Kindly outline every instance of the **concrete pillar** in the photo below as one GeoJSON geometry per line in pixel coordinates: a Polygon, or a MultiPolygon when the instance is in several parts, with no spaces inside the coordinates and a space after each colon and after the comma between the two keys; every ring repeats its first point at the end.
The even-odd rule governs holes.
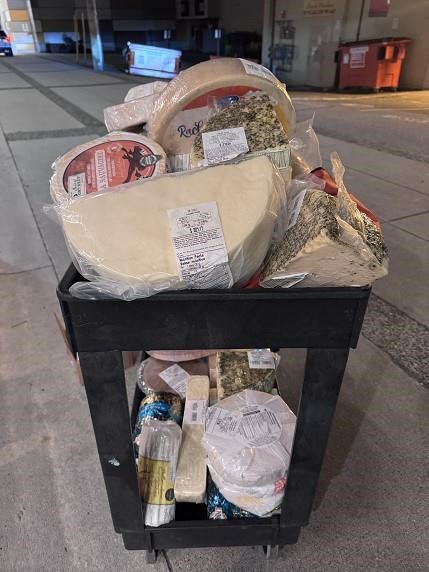
{"type": "Polygon", "coordinates": [[[10,34],[14,54],[23,54],[34,53],[37,51],[36,46],[37,40],[35,40],[33,33],[31,17],[28,10],[27,0],[0,0],[0,17],[2,26],[6,33],[10,34]]]}

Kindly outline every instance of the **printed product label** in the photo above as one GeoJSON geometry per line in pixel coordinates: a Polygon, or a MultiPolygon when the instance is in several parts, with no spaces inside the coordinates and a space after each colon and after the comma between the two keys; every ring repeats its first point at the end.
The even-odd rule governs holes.
{"type": "Polygon", "coordinates": [[[255,349],[247,352],[248,356],[249,369],[276,369],[275,356],[271,351],[267,349],[255,349]]]}
{"type": "Polygon", "coordinates": [[[111,187],[156,175],[159,169],[158,163],[162,157],[154,153],[150,148],[143,144],[132,140],[120,140],[111,142],[105,142],[84,151],[71,161],[64,172],[63,184],[67,192],[74,196],[82,196],[89,193],[101,191],[111,187]],[[80,194],[76,194],[76,184],[85,191],[80,194]]]}
{"type": "Polygon", "coordinates": [[[187,399],[186,402],[184,416],[184,421],[190,424],[197,424],[204,425],[205,421],[207,408],[207,404],[205,400],[195,400],[187,399]]]}
{"type": "Polygon", "coordinates": [[[273,73],[265,67],[259,64],[250,61],[245,59],[239,58],[247,74],[251,75],[255,75],[268,80],[272,82],[277,80],[276,79],[273,73]]]}
{"type": "Polygon", "coordinates": [[[288,230],[294,226],[297,222],[300,211],[305,197],[306,191],[304,190],[297,194],[293,199],[289,201],[289,211],[287,229],[288,230]]]}
{"type": "Polygon", "coordinates": [[[180,365],[174,364],[160,373],[159,372],[159,377],[165,381],[171,388],[183,398],[185,398],[186,394],[187,380],[188,382],[189,375],[180,365]]]}
{"type": "Polygon", "coordinates": [[[240,155],[249,151],[246,135],[243,126],[237,128],[233,128],[214,131],[202,134],[202,140],[204,151],[204,157],[209,165],[218,163],[230,160],[240,155]]]}
{"type": "Polygon", "coordinates": [[[242,416],[237,437],[244,445],[254,447],[266,446],[278,440],[281,434],[282,429],[281,424],[274,412],[264,406],[258,405],[248,406],[240,408],[242,416]]]}
{"type": "Polygon", "coordinates": [[[189,287],[198,289],[203,288],[227,288],[232,286],[233,281],[228,262],[228,257],[216,201],[167,210],[179,274],[181,279],[188,283],[189,287]]]}
{"type": "Polygon", "coordinates": [[[209,90],[190,102],[180,111],[173,117],[167,130],[164,137],[168,142],[168,150],[170,155],[176,155],[189,154],[195,137],[203,128],[212,109],[212,103],[227,98],[239,98],[258,89],[253,87],[236,85],[209,90]]]}
{"type": "Polygon", "coordinates": [[[140,495],[146,503],[157,505],[171,505],[175,503],[174,492],[174,477],[170,461],[151,459],[143,456],[139,456],[138,465],[138,474],[140,495]]]}
{"type": "Polygon", "coordinates": [[[240,412],[229,411],[216,406],[209,408],[206,420],[206,427],[205,432],[212,435],[224,437],[234,437],[237,435],[242,417],[240,412]]]}
{"type": "Polygon", "coordinates": [[[86,180],[85,173],[80,173],[73,175],[68,176],[68,187],[70,196],[73,198],[84,196],[86,193],[86,180]]]}
{"type": "Polygon", "coordinates": [[[300,282],[310,274],[305,272],[303,273],[287,274],[287,273],[276,275],[263,280],[260,285],[265,288],[288,288],[293,286],[300,282]]]}

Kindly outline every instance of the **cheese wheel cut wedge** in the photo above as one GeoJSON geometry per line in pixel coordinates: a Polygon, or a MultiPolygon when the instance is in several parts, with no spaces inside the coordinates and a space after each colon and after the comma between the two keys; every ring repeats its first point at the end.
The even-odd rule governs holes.
{"type": "Polygon", "coordinates": [[[164,81],[155,81],[153,82],[145,83],[132,87],[127,93],[123,101],[126,102],[143,97],[154,95],[159,93],[164,90],[168,83],[164,81]]]}
{"type": "Polygon", "coordinates": [[[200,63],[180,73],[159,95],[154,103],[153,116],[149,130],[149,135],[161,144],[169,155],[177,155],[189,153],[194,139],[204,125],[209,115],[212,98],[223,98],[240,97],[250,92],[259,91],[264,92],[273,98],[277,115],[290,139],[293,135],[295,124],[295,113],[285,87],[269,70],[258,64],[239,58],[221,58],[200,63]]]}
{"type": "Polygon", "coordinates": [[[149,296],[159,290],[186,288],[187,284],[180,278],[168,215],[168,210],[215,202],[221,223],[229,266],[234,283],[245,284],[260,267],[270,245],[274,226],[284,190],[281,178],[267,157],[256,157],[237,164],[229,164],[161,177],[107,193],[103,193],[61,203],[58,211],[62,218],[64,232],[72,255],[83,275],[91,280],[103,280],[128,285],[137,296],[149,296]]]}
{"type": "Polygon", "coordinates": [[[50,182],[50,189],[53,200],[57,202],[69,197],[74,198],[139,180],[156,176],[166,172],[166,154],[159,144],[146,137],[129,133],[115,132],[80,145],[72,149],[55,161],[52,167],[54,172],[50,182]]]}

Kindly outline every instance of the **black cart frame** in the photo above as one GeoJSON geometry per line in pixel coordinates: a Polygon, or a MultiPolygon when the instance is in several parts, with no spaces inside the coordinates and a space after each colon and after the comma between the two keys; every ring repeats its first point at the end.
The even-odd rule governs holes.
{"type": "Polygon", "coordinates": [[[115,531],[122,535],[126,549],[152,551],[169,548],[257,545],[275,546],[296,543],[302,526],[308,523],[333,416],[350,348],[356,348],[371,288],[296,288],[288,290],[266,290],[262,289],[165,292],[149,298],[128,302],[116,300],[84,300],[73,297],[69,292],[70,286],[82,278],[71,265],[60,283],[57,292],[71,345],[78,353],[115,531]],[[176,520],[158,528],[145,527],[138,487],[135,459],[131,433],[139,398],[138,392],[130,415],[121,351],[238,348],[244,347],[307,348],[306,368],[297,415],[297,422],[285,497],[280,514],[267,519],[208,520],[205,514],[196,510],[197,505],[177,505],[176,520]]]}

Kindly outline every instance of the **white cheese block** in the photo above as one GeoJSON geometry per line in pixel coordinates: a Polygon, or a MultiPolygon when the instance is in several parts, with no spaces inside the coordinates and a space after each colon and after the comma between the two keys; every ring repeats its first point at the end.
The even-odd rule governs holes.
{"type": "Polygon", "coordinates": [[[174,78],[156,99],[153,110],[154,114],[148,133],[165,148],[168,155],[182,155],[190,152],[194,138],[204,126],[210,111],[210,102],[213,97],[219,98],[231,96],[241,96],[254,91],[263,91],[275,100],[275,111],[289,138],[293,136],[295,124],[295,113],[285,87],[271,72],[262,66],[239,58],[221,58],[200,63],[182,72],[174,78]]]}
{"type": "Polygon", "coordinates": [[[157,176],[166,172],[166,154],[159,144],[145,136],[121,132],[115,132],[82,144],[72,149],[56,160],[52,166],[54,171],[50,183],[50,190],[53,200],[57,202],[69,197],[73,198],[104,190],[138,180],[157,176]]]}
{"type": "Polygon", "coordinates": [[[144,124],[147,131],[153,112],[154,104],[157,94],[152,94],[125,102],[117,105],[108,107],[104,109],[104,121],[108,131],[123,130],[139,130],[144,124]]]}
{"type": "Polygon", "coordinates": [[[209,401],[209,380],[207,376],[191,376],[187,382],[185,409],[182,430],[182,438],[177,467],[174,489],[176,501],[180,502],[203,503],[205,499],[207,474],[206,463],[206,453],[202,443],[205,425],[205,416],[209,401]]]}
{"type": "Polygon", "coordinates": [[[277,277],[280,281],[285,275],[292,274],[309,273],[299,284],[300,287],[313,286],[363,286],[371,283],[387,274],[388,268],[387,253],[382,234],[365,214],[359,214],[359,225],[355,223],[354,204],[343,212],[343,216],[360,228],[356,228],[338,216],[337,199],[320,190],[310,189],[306,191],[295,225],[287,230],[282,241],[273,248],[268,258],[262,277],[262,283],[270,281],[273,285],[277,277]],[[358,232],[363,224],[363,233],[358,232]]]}
{"type": "MultiPolygon", "coordinates": [[[[210,202],[216,202],[222,227],[230,269],[234,283],[245,284],[260,267],[270,244],[276,218],[284,191],[280,176],[275,171],[269,159],[265,157],[258,157],[235,164],[229,164],[161,177],[132,185],[126,188],[62,203],[58,208],[63,224],[63,229],[72,255],[82,274],[90,280],[109,282],[128,292],[132,290],[134,297],[147,296],[159,290],[184,288],[188,285],[181,281],[174,249],[167,210],[210,202]]],[[[119,295],[115,288],[114,295],[119,295]]]]}
{"type": "Polygon", "coordinates": [[[163,81],[156,81],[138,85],[130,89],[127,93],[123,101],[126,102],[143,97],[155,95],[161,92],[166,88],[167,82],[163,81]]]}

